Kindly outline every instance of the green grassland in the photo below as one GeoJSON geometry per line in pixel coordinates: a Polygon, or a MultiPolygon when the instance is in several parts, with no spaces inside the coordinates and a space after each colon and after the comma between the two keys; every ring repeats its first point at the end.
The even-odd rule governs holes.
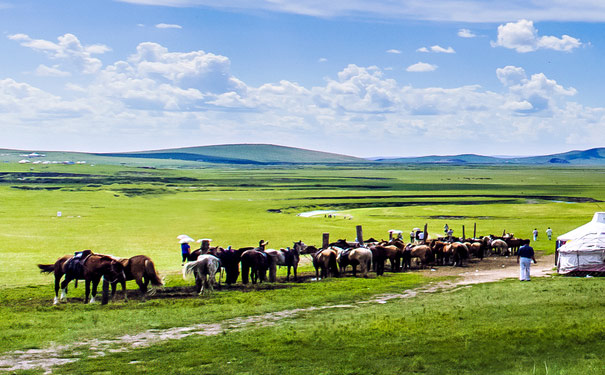
{"type": "MultiPolygon", "coordinates": [[[[297,307],[350,302],[373,294],[397,291],[427,282],[417,274],[399,274],[365,280],[340,279],[327,282],[291,284],[283,289],[252,288],[219,292],[210,297],[122,301],[107,307],[81,305],[82,287],[70,290],[71,303],[52,306],[52,276],[39,274],[36,263],[52,263],[60,256],[84,249],[126,257],[141,254],[150,255],[170,288],[194,284],[180,279],[180,249],[175,236],[185,233],[195,238],[212,238],[215,245],[254,246],[262,238],[273,248],[289,246],[299,240],[318,246],[323,232],[329,232],[332,239],[355,239],[355,225],[363,225],[364,237],[386,238],[388,229],[408,230],[428,224],[429,234],[438,236],[446,222],[460,236],[464,225],[468,236],[476,222],[478,234],[510,232],[529,239],[535,226],[541,233],[533,247],[544,253],[554,252],[554,241],[547,241],[544,232],[549,225],[556,236],[589,221],[595,211],[605,211],[605,168],[583,168],[399,166],[228,166],[193,169],[156,169],[103,165],[25,165],[0,163],[0,311],[2,315],[0,352],[49,346],[51,342],[65,343],[86,338],[109,337],[146,330],[206,322],[297,307]],[[295,216],[311,210],[336,210],[337,218],[295,216]]],[[[604,333],[593,320],[587,333],[578,323],[603,306],[593,299],[603,294],[601,281],[560,278],[523,285],[507,282],[423,298],[358,309],[340,322],[338,313],[331,312],[321,329],[314,326],[319,316],[295,320],[296,327],[278,327],[211,338],[198,338],[113,356],[125,366],[135,356],[157,356],[157,361],[146,361],[129,369],[110,368],[113,373],[133,371],[227,373],[309,373],[311,367],[301,367],[283,358],[298,349],[306,360],[319,351],[330,359],[340,347],[354,351],[332,367],[325,358],[317,363],[318,373],[360,373],[360,365],[374,373],[443,373],[449,355],[452,373],[475,373],[484,366],[484,355],[498,353],[498,362],[490,373],[529,373],[533,363],[515,361],[515,355],[536,343],[528,338],[542,328],[540,353],[533,353],[537,373],[545,373],[543,361],[552,373],[578,373],[579,364],[572,364],[568,353],[557,358],[552,350],[560,350],[567,336],[547,332],[551,316],[542,307],[554,308],[553,324],[561,324],[582,339],[572,353],[578,354],[594,344],[581,363],[603,369],[603,359],[592,357],[604,333]],[[208,344],[222,351],[234,342],[241,350],[240,367],[226,368],[222,357],[209,358],[214,351],[204,354],[202,362],[214,364],[211,371],[191,364],[208,344]],[[367,357],[357,364],[344,366],[345,358],[361,357],[373,340],[384,340],[384,346],[403,345],[404,350],[382,350],[379,357],[388,359],[393,367],[372,367],[367,357]],[[401,316],[423,307],[431,314],[430,324],[412,325],[401,316]],[[349,344],[313,338],[318,330],[334,330],[352,339],[349,344]],[[171,356],[175,345],[191,345],[191,355],[179,348],[183,366],[171,356]],[[569,287],[585,304],[564,302],[564,293],[569,287]],[[443,326],[451,324],[464,332],[446,338],[443,326]],[[267,349],[279,347],[274,358],[284,365],[270,365],[267,349]],[[393,316],[392,336],[378,328],[393,316]],[[295,329],[300,340],[288,341],[284,334],[295,329]],[[525,321],[531,313],[540,317],[526,329],[525,321]],[[465,324],[478,314],[482,325],[465,324]],[[358,318],[365,321],[358,330],[351,321],[358,318]],[[243,360],[250,360],[259,371],[249,369],[243,360]],[[422,355],[422,346],[428,346],[430,355],[422,355]],[[258,350],[242,344],[251,340],[258,350]],[[483,329],[494,333],[490,342],[483,329]],[[572,317],[560,322],[565,311],[572,317]],[[500,295],[495,302],[486,296],[500,295]],[[523,334],[513,334],[521,326],[523,334]]],[[[61,371],[91,373],[106,365],[90,358],[81,369],[67,366],[61,371]]]]}

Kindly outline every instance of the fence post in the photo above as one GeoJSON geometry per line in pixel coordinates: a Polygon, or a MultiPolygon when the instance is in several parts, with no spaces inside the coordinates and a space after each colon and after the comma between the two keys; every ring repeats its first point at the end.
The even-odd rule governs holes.
{"type": "Polygon", "coordinates": [[[328,232],[324,232],[322,236],[322,249],[327,249],[325,248],[329,247],[329,236],[330,236],[328,232]]]}
{"type": "Polygon", "coordinates": [[[473,238],[475,239],[477,238],[476,233],[476,228],[477,226],[475,221],[474,225],[473,238]]]}
{"type": "Polygon", "coordinates": [[[361,245],[365,244],[364,243],[363,238],[363,234],[362,227],[361,225],[357,225],[356,228],[357,237],[357,242],[361,245]]]}
{"type": "Polygon", "coordinates": [[[465,234],[465,227],[466,226],[462,225],[462,238],[463,240],[466,239],[465,234]]]}

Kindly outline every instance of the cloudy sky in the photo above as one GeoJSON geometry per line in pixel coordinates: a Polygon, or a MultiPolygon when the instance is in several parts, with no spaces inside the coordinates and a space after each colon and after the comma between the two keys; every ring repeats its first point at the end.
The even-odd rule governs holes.
{"type": "Polygon", "coordinates": [[[435,154],[477,153],[488,155],[534,155],[605,146],[605,68],[605,2],[598,0],[463,0],[454,2],[446,0],[221,0],[86,0],[0,0],[0,148],[107,152],[232,143],[269,143],[362,156],[409,156],[435,154]]]}

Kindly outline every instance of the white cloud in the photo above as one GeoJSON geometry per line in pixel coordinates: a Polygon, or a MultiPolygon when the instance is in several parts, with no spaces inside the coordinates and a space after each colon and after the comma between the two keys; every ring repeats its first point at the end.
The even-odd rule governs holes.
{"type": "Polygon", "coordinates": [[[534,1],[501,1],[465,0],[461,3],[448,0],[416,1],[368,0],[336,0],[328,1],[306,0],[256,1],[224,0],[219,2],[212,0],[119,0],[123,2],[145,5],[182,7],[209,7],[234,11],[264,11],[297,14],[319,17],[359,17],[391,19],[408,19],[438,21],[448,21],[477,23],[506,22],[512,19],[528,18],[539,21],[566,21],[601,22],[605,21],[605,3],[597,0],[557,1],[538,0],[534,1]]]}
{"type": "Polygon", "coordinates": [[[319,64],[320,63],[324,63],[328,61],[328,59],[323,57],[322,57],[318,59],[319,64]]]}
{"type": "Polygon", "coordinates": [[[390,49],[386,51],[387,53],[394,54],[400,54],[403,52],[400,50],[394,49],[390,49]]]}
{"type": "Polygon", "coordinates": [[[430,53],[428,52],[439,53],[444,53],[451,54],[455,53],[455,51],[451,46],[447,48],[442,47],[438,45],[434,45],[429,48],[425,47],[422,47],[418,49],[417,48],[417,52],[430,53]]]}
{"type": "Polygon", "coordinates": [[[549,79],[542,73],[534,74],[528,79],[523,68],[512,66],[507,66],[496,70],[497,77],[509,91],[509,95],[504,105],[507,109],[520,112],[544,112],[549,111],[556,107],[555,103],[566,97],[573,96],[578,92],[573,88],[565,88],[553,80],[549,79]]]}
{"type": "Polygon", "coordinates": [[[407,67],[405,71],[412,72],[428,72],[436,70],[439,66],[423,62],[419,62],[414,64],[407,67]]]}
{"type": "Polygon", "coordinates": [[[498,34],[496,42],[491,42],[492,47],[502,47],[515,50],[521,53],[532,52],[541,49],[549,49],[559,51],[569,52],[576,48],[580,47],[582,44],[579,39],[564,35],[560,38],[553,36],[538,36],[538,31],[534,26],[533,22],[525,19],[521,19],[515,23],[509,23],[498,26],[498,34]]]}
{"type": "Polygon", "coordinates": [[[523,68],[512,66],[506,66],[503,68],[498,68],[496,71],[497,76],[503,85],[507,86],[511,86],[522,83],[526,78],[525,70],[523,68]]]}
{"type": "Polygon", "coordinates": [[[182,29],[182,26],[177,24],[172,24],[160,23],[155,25],[155,27],[159,29],[182,29]]]}
{"type": "Polygon", "coordinates": [[[461,30],[460,28],[457,34],[459,37],[466,38],[473,38],[477,36],[469,29],[462,28],[461,30]]]}
{"type": "Polygon", "coordinates": [[[44,53],[54,60],[61,60],[71,65],[81,73],[90,74],[97,72],[102,66],[102,62],[98,59],[90,56],[94,54],[102,54],[111,50],[108,46],[98,44],[87,46],[82,45],[79,40],[75,35],[68,33],[58,37],[58,43],[40,39],[33,39],[25,34],[17,34],[9,35],[8,38],[15,41],[20,42],[21,45],[44,53]]]}
{"type": "Polygon", "coordinates": [[[42,64],[37,67],[35,74],[39,76],[54,77],[67,77],[71,75],[69,72],[61,71],[57,65],[50,67],[42,64]]]}
{"type": "MultiPolygon", "coordinates": [[[[350,65],[315,87],[308,87],[288,80],[251,86],[232,75],[229,57],[201,51],[173,52],[158,43],[140,43],[127,59],[112,62],[84,81],[76,81],[74,76],[56,77],[64,80],[68,94],[54,94],[11,79],[0,80],[0,121],[3,125],[3,142],[22,148],[64,148],[97,151],[161,148],[194,144],[253,142],[286,144],[325,150],[349,150],[351,154],[374,153],[371,149],[351,149],[350,144],[361,139],[372,139],[382,145],[381,152],[402,154],[399,144],[407,142],[406,153],[419,154],[460,152],[460,144],[474,141],[473,152],[493,154],[495,149],[506,149],[507,153],[522,152],[539,140],[553,147],[565,148],[582,144],[589,137],[592,145],[605,143],[605,109],[587,107],[572,101],[577,91],[539,72],[527,75],[523,68],[509,65],[496,70],[495,74],[504,86],[499,90],[486,90],[477,85],[446,88],[438,87],[415,88],[387,77],[379,67],[350,65]]],[[[425,71],[437,67],[421,62],[416,71],[425,71]]],[[[39,69],[62,71],[58,66],[50,65],[39,69]]]]}

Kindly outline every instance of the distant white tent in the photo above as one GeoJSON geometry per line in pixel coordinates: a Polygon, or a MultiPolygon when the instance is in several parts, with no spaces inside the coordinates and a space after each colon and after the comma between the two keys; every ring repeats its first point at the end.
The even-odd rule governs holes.
{"type": "Polygon", "coordinates": [[[558,237],[558,242],[564,244],[557,249],[557,260],[558,272],[563,274],[578,271],[586,273],[595,272],[605,272],[605,212],[596,212],[593,217],[592,221],[558,237]]]}

